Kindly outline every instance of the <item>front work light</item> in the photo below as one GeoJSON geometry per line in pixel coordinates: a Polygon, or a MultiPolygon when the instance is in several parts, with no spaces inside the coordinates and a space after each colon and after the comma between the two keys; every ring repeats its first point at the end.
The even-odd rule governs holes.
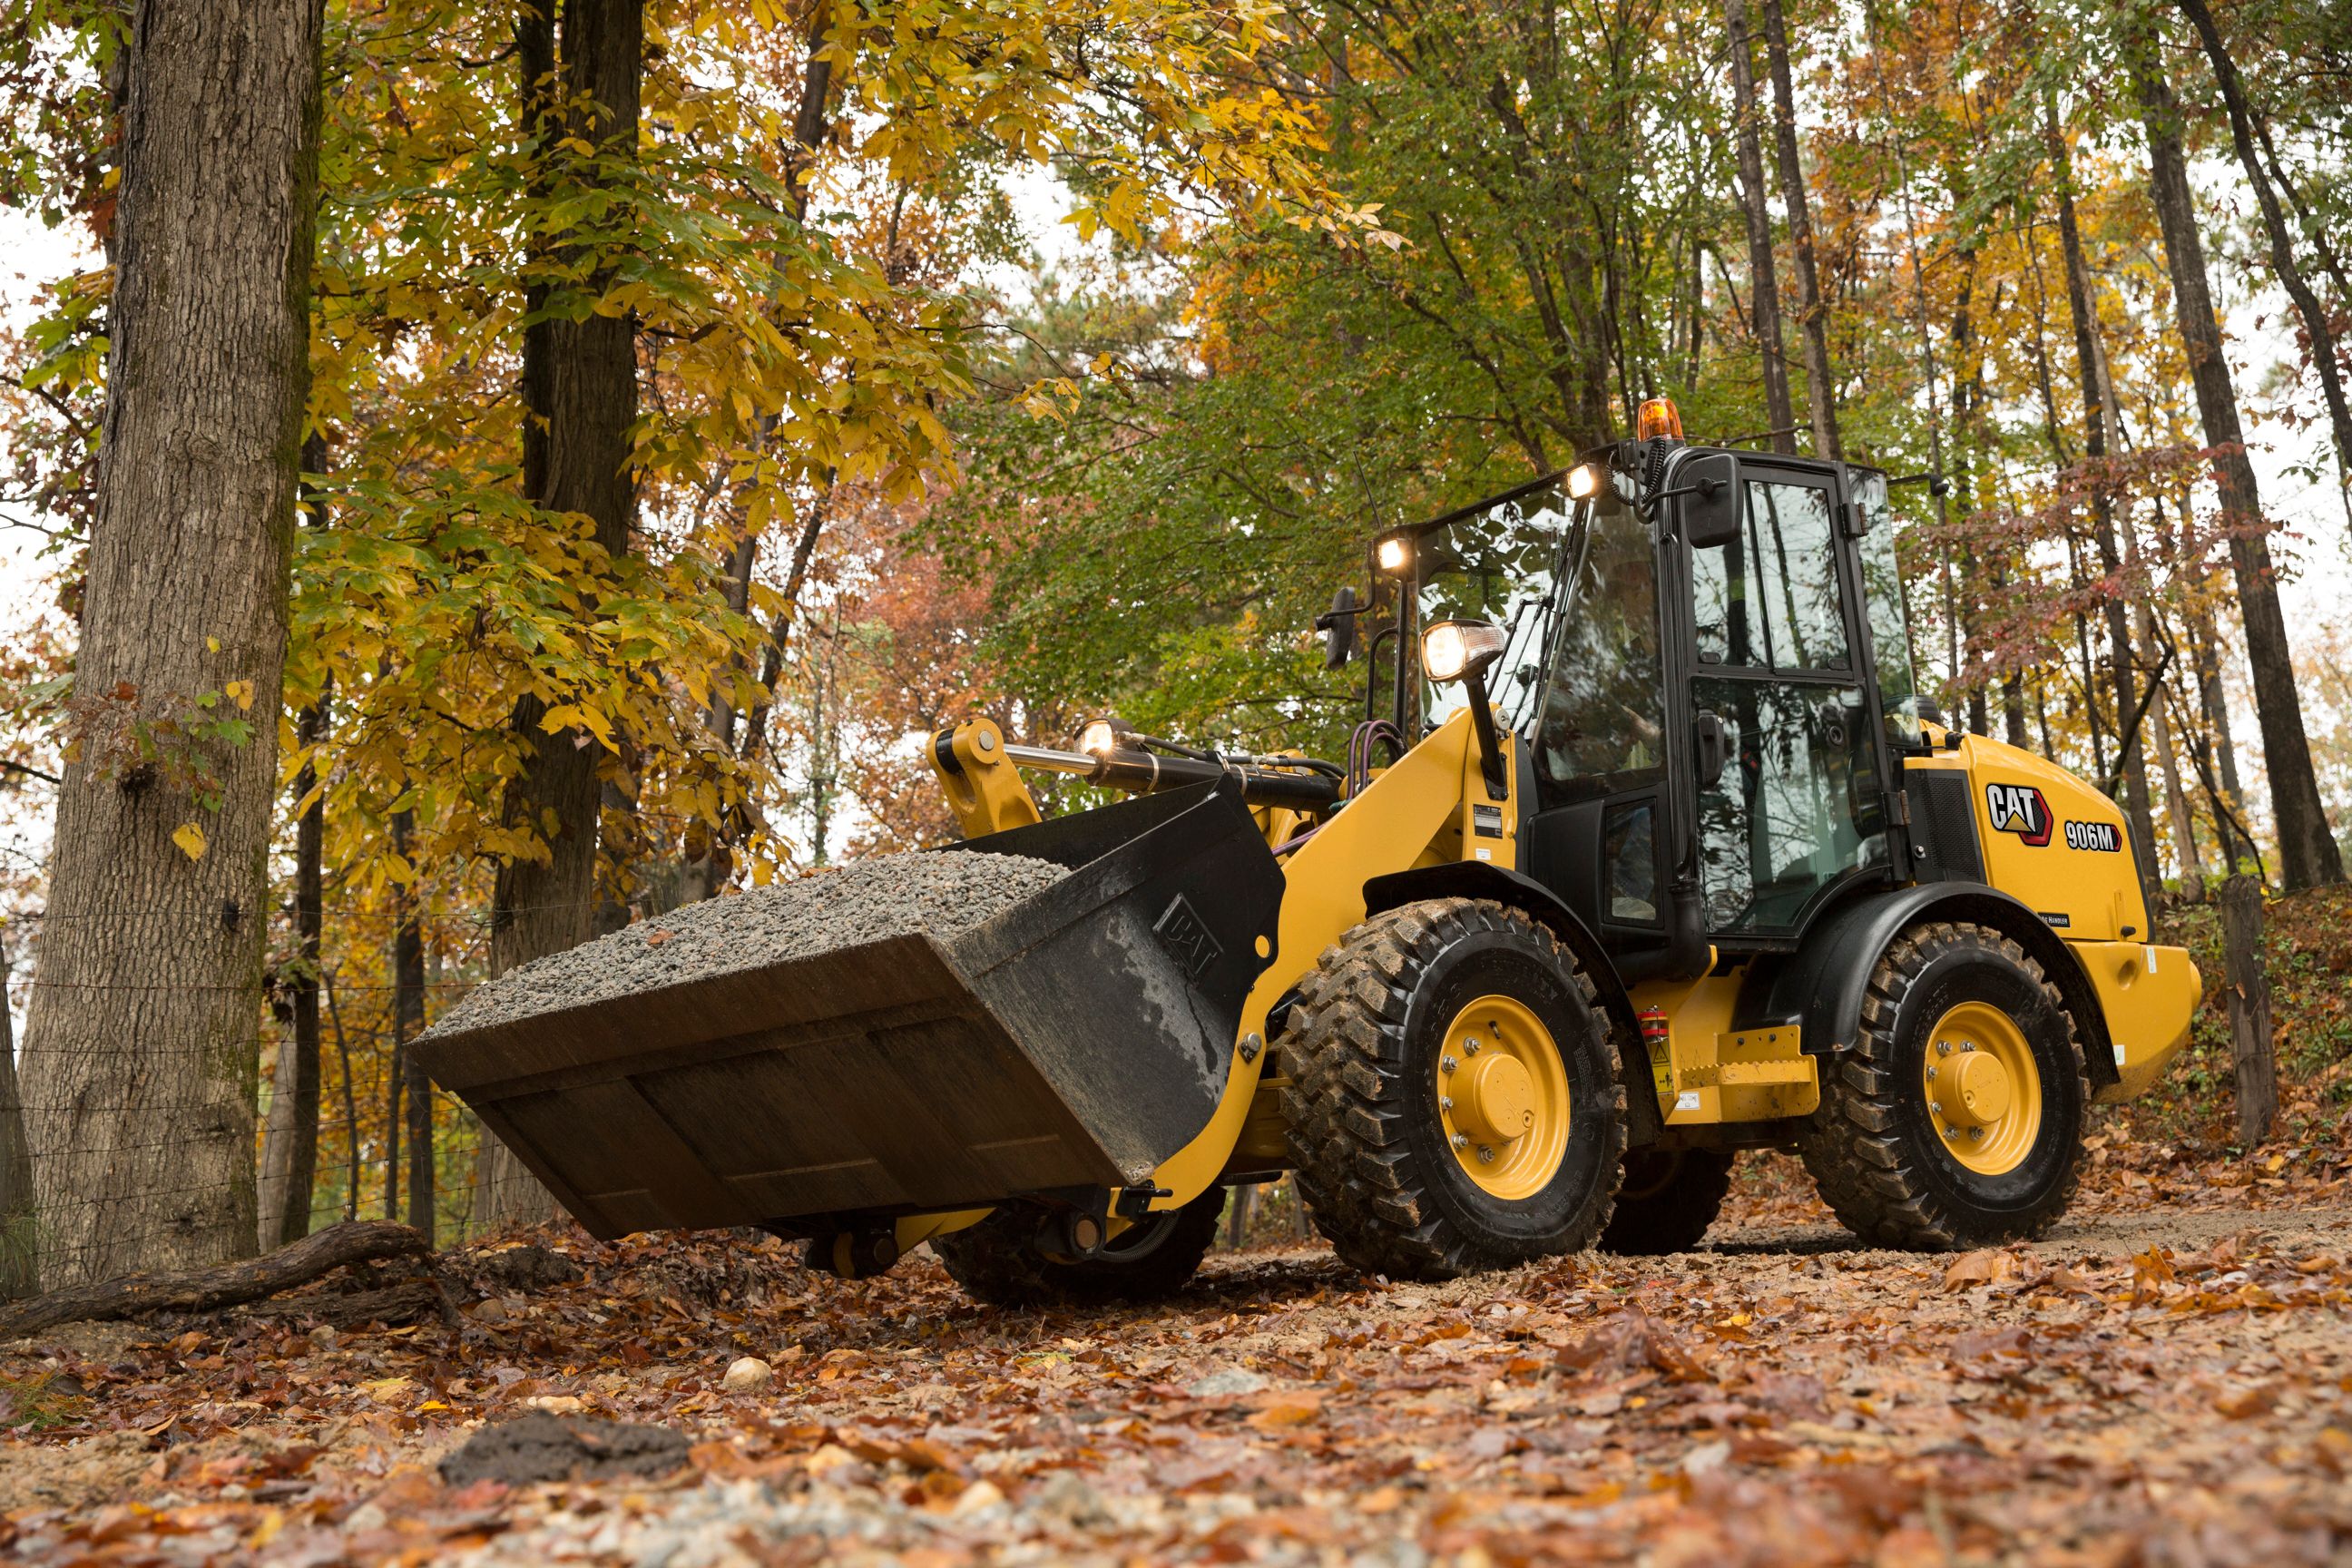
{"type": "Polygon", "coordinates": [[[1079,750],[1097,757],[1103,757],[1120,748],[1121,734],[1129,731],[1129,727],[1116,718],[1102,718],[1091,721],[1085,726],[1079,738],[1079,750]]]}
{"type": "Polygon", "coordinates": [[[1402,574],[1411,568],[1412,558],[1412,542],[1408,536],[1398,534],[1380,539],[1375,549],[1375,559],[1380,571],[1391,574],[1402,574]]]}
{"type": "Polygon", "coordinates": [[[1679,411],[1670,398],[1657,397],[1643,400],[1638,406],[1636,438],[1641,441],[1662,437],[1680,441],[1685,436],[1679,411]]]}
{"type": "Polygon", "coordinates": [[[1433,683],[1447,684],[1486,668],[1504,652],[1507,636],[1502,627],[1482,621],[1444,621],[1429,626],[1423,638],[1423,666],[1425,676],[1433,683]]]}
{"type": "Polygon", "coordinates": [[[1572,500],[1588,500],[1600,493],[1603,488],[1603,475],[1597,465],[1586,464],[1572,468],[1567,476],[1567,491],[1572,500]]]}

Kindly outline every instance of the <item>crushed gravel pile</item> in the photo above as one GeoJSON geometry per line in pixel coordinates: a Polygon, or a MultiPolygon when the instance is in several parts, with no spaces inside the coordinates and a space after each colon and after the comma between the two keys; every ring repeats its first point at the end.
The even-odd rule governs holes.
{"type": "Polygon", "coordinates": [[[1067,875],[1062,866],[1025,857],[963,851],[892,855],[856,862],[836,870],[692,903],[523,966],[472,990],[423,1037],[430,1039],[558,1009],[604,1001],[856,944],[919,931],[946,939],[985,921],[1067,875]]]}

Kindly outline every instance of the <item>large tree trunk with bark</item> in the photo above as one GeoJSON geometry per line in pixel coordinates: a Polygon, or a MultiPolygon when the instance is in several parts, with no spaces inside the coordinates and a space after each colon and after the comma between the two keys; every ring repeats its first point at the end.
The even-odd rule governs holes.
{"type": "Polygon", "coordinates": [[[1781,325],[1775,258],[1759,140],[1755,121],[1758,100],[1752,64],[1746,0],[1725,0],[1727,43],[1733,87],[1737,154],[1751,270],[1751,334],[1759,347],[1772,449],[1788,455],[1796,453],[1792,426],[1795,423],[1781,325]]]}
{"type": "Polygon", "coordinates": [[[307,389],[307,312],[320,107],[320,19],[317,0],[212,0],[212,4],[133,7],[126,59],[111,351],[74,702],[79,741],[61,790],[40,965],[30,1001],[22,1065],[39,1206],[42,1280],[54,1287],[138,1268],[184,1268],[250,1254],[257,1242],[253,1126],[267,883],[299,456],[307,389]]]}
{"type": "Polygon", "coordinates": [[[1826,320],[1820,289],[1810,208],[1797,135],[1790,58],[1781,0],[1761,0],[1769,62],[1774,88],[1777,159],[1789,217],[1807,373],[1809,408],[1818,457],[1842,458],[1842,440],[1837,422],[1826,331],[1826,320]]]}
{"type": "Polygon", "coordinates": [[[2281,855],[2281,879],[2290,890],[2344,880],[2341,858],[2321,801],[2294,677],[2292,649],[2283,615],[2256,478],[2245,448],[2239,408],[2209,285],[2205,257],[2189,183],[2179,106],[2147,39],[2134,40],[2129,59],[2149,146],[2152,189],[2197,403],[2209,447],[2219,449],[2214,468],[2237,585],[2281,855]]]}
{"type": "MultiPolygon", "coordinates": [[[[596,542],[615,558],[626,550],[634,498],[629,427],[636,412],[634,321],[589,310],[584,298],[525,334],[522,386],[528,420],[523,467],[528,499],[545,510],[587,515],[596,542]]],[[[509,788],[507,819],[553,825],[544,859],[519,858],[502,868],[496,880],[489,957],[492,974],[582,942],[592,934],[602,751],[573,730],[543,731],[544,704],[529,697],[517,705],[513,724],[530,750],[524,773],[509,788]]],[[[528,131],[566,108],[562,134],[614,156],[634,150],[639,121],[643,25],[641,0],[565,0],[559,48],[543,18],[526,16],[519,33],[528,131]]],[[[557,1214],[552,1198],[501,1143],[486,1137],[478,1165],[475,1216],[490,1227],[541,1222],[557,1214]]],[[[592,166],[562,162],[562,153],[548,146],[542,152],[553,180],[594,179],[592,166]]],[[[592,277],[586,293],[604,281],[592,277]]]]}

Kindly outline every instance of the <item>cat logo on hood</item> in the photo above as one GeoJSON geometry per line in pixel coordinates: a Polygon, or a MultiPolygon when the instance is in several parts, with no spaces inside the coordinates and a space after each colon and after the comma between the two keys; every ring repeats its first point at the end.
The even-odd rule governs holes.
{"type": "Polygon", "coordinates": [[[1997,830],[2015,834],[2028,846],[2043,847],[2050,843],[2053,828],[2053,816],[2040,789],[2031,785],[1993,783],[1987,785],[1988,810],[1992,826],[1997,830]]]}

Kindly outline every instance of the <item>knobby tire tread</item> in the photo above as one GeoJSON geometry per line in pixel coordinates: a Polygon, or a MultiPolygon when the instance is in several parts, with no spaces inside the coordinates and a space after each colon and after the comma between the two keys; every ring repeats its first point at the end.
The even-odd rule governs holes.
{"type": "MultiPolygon", "coordinates": [[[[1586,1006],[1596,1008],[1597,986],[1551,933],[1519,911],[1493,901],[1450,898],[1406,905],[1370,918],[1325,952],[1302,984],[1281,1040],[1282,1059],[1291,1080],[1283,1096],[1295,1180],[1315,1226],[1342,1260],[1364,1272],[1396,1279],[1444,1279],[1517,1260],[1488,1258],[1429,1199],[1429,1175],[1417,1171],[1406,1145],[1406,1108],[1396,1100],[1404,1068],[1404,1027],[1417,980],[1451,941],[1476,931],[1520,930],[1549,951],[1586,1006]]],[[[1615,1086],[1615,1114],[1606,1120],[1616,1146],[1606,1152],[1610,1171],[1620,1171],[1625,1134],[1622,1086],[1615,1086]]],[[[1591,1232],[1601,1229],[1618,1177],[1612,1175],[1591,1232]]],[[[1605,1018],[1596,1022],[1604,1042],[1612,1038],[1605,1018]]],[[[1594,1239],[1587,1234],[1568,1249],[1580,1250],[1594,1239]]]]}
{"type": "MultiPolygon", "coordinates": [[[[1905,1089],[1895,1058],[1899,1047],[1895,1031],[1906,994],[1935,957],[1958,947],[1998,952],[2032,979],[2070,1027],[2069,1057],[2079,1080],[2084,1075],[2078,1034],[2062,996],[2039,963],[2011,937],[1973,922],[1937,921],[1916,926],[1899,936],[1874,966],[1866,991],[1856,1040],[1823,1084],[1822,1104],[1800,1140],[1800,1153],[1822,1199],[1844,1226],[1864,1240],[1894,1248],[1943,1252],[1998,1240],[2032,1240],[2046,1235],[2070,1206],[2082,1175],[2083,1161],[2070,1161],[2061,1191],[2038,1219],[2000,1237],[1970,1235],[1924,1174],[1924,1163],[1942,1152],[1903,1135],[1900,1110],[1905,1089]]],[[[2077,1085],[2087,1100],[2087,1081],[2077,1085]]]]}

